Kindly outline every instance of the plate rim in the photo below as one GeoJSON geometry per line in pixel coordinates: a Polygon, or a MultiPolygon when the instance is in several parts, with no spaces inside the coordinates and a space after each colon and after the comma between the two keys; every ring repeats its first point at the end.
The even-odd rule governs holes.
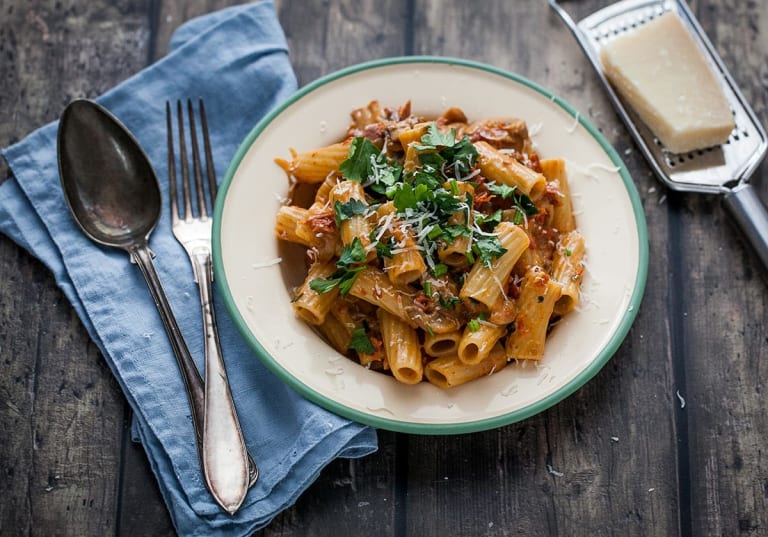
{"type": "Polygon", "coordinates": [[[280,379],[302,396],[328,410],[351,420],[378,428],[403,433],[429,435],[462,434],[494,429],[527,419],[555,405],[575,392],[595,376],[615,354],[627,335],[638,313],[647,281],[649,249],[647,225],[640,195],[626,166],[614,148],[597,129],[567,102],[549,90],[522,76],[482,62],[451,57],[422,55],[386,58],[355,64],[320,77],[304,86],[271,111],[255,125],[241,143],[229,164],[219,188],[214,210],[212,242],[214,274],[216,286],[237,329],[263,364],[280,379]],[[418,423],[389,418],[352,409],[319,393],[284,369],[265,349],[249,329],[231,294],[223,264],[221,241],[221,225],[225,201],[236,172],[249,149],[258,137],[283,111],[312,92],[332,82],[360,72],[403,64],[439,64],[480,70],[511,80],[543,95],[559,106],[585,128],[617,167],[633,210],[638,237],[638,268],[634,286],[627,305],[616,329],[591,363],[565,385],[551,394],[522,408],[492,417],[457,423],[418,423]]]}

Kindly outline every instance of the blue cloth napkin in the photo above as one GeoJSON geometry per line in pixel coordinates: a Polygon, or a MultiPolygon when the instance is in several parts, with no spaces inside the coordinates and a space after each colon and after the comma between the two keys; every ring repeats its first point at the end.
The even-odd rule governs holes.
{"type": "MultiPolygon", "coordinates": [[[[13,176],[0,185],[0,229],[47,265],[111,367],[135,413],[138,432],[179,535],[245,536],[266,525],[274,516],[294,502],[327,463],[337,457],[360,457],[376,450],[376,431],[332,414],[308,402],[272,376],[238,334],[222,303],[217,299],[216,306],[225,361],[248,448],[260,467],[260,476],[237,515],[229,516],[216,505],[201,478],[188,403],[169,343],[152,300],[138,268],[130,263],[126,252],[97,246],[80,232],[69,213],[59,183],[56,155],[57,122],[39,129],[3,152],[13,176]]],[[[271,2],[265,2],[224,9],[190,21],[175,31],[169,55],[97,99],[130,129],[145,149],[158,174],[165,201],[167,197],[167,158],[164,110],[166,100],[203,97],[206,102],[217,174],[220,179],[239,144],[257,121],[296,90],[296,80],[289,64],[287,46],[271,2]]],[[[198,292],[187,256],[172,235],[168,208],[166,203],[162,217],[150,240],[158,271],[187,342],[202,372],[203,347],[198,292]]]]}

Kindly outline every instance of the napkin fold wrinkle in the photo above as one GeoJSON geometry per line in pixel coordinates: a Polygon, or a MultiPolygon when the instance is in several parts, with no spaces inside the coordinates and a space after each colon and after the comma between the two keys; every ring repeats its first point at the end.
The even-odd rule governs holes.
{"type": "MultiPolygon", "coordinates": [[[[136,427],[176,529],[181,536],[214,535],[229,537],[248,535],[261,528],[296,500],[329,462],[338,457],[360,457],[377,450],[375,430],[340,417],[303,399],[268,371],[238,333],[217,292],[215,303],[227,372],[249,450],[259,466],[260,476],[236,516],[229,516],[215,504],[201,477],[186,393],[169,342],[141,273],[124,251],[98,246],[83,235],[72,219],[60,188],[56,150],[57,121],[34,132],[22,141],[2,151],[12,173],[0,186],[0,229],[48,267],[111,368],[136,416],[136,427]]],[[[142,145],[156,170],[164,200],[168,200],[165,102],[180,99],[205,99],[217,176],[220,180],[240,142],[263,116],[296,91],[296,81],[289,62],[286,42],[271,1],[227,8],[189,21],[175,31],[167,56],[96,99],[127,126],[142,145]]],[[[150,239],[156,267],[198,369],[203,370],[203,342],[198,291],[186,253],[172,235],[168,203],[164,203],[162,217],[150,239]]]]}

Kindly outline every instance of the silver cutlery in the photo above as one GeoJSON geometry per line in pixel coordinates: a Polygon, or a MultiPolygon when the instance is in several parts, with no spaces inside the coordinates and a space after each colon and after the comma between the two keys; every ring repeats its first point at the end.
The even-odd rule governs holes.
{"type": "Polygon", "coordinates": [[[59,173],[64,195],[76,223],[89,238],[100,244],[125,250],[144,276],[168,336],[187,391],[198,448],[202,460],[202,433],[199,425],[204,414],[204,389],[202,380],[184,340],[153,263],[153,255],[148,246],[149,237],[158,222],[161,212],[161,195],[155,172],[145,154],[133,136],[110,112],[92,101],[82,99],[71,102],[62,113],[57,140],[59,173]]]}
{"type": "Polygon", "coordinates": [[[173,235],[183,246],[188,254],[199,289],[203,321],[205,356],[205,394],[202,415],[202,464],[205,480],[218,504],[232,514],[238,510],[244,499],[248,489],[257,480],[258,472],[247,451],[228,382],[217,329],[212,292],[213,271],[211,254],[212,214],[216,193],[216,182],[204,105],[202,98],[198,105],[205,160],[207,182],[204,184],[194,107],[191,100],[187,100],[187,118],[194,184],[194,194],[189,170],[183,106],[181,101],[176,102],[179,156],[181,175],[181,197],[177,186],[176,157],[174,148],[173,125],[171,104],[166,102],[166,113],[168,144],[169,186],[173,235]]]}

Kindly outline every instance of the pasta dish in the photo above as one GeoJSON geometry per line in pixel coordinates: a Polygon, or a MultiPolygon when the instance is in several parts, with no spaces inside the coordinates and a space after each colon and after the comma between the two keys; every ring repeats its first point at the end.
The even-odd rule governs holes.
{"type": "Polygon", "coordinates": [[[447,389],[500,370],[513,360],[541,360],[548,334],[558,320],[578,307],[584,265],[585,241],[576,226],[564,160],[538,158],[523,119],[494,118],[469,121],[461,109],[450,108],[434,119],[413,114],[410,103],[391,109],[373,101],[352,113],[345,140],[306,152],[291,151],[291,160],[275,159],[287,174],[291,187],[288,200],[277,212],[275,228],[277,238],[306,247],[307,274],[303,283],[293,291],[292,306],[297,315],[318,330],[335,349],[369,368],[390,374],[401,383],[414,384],[425,380],[447,389]]]}

